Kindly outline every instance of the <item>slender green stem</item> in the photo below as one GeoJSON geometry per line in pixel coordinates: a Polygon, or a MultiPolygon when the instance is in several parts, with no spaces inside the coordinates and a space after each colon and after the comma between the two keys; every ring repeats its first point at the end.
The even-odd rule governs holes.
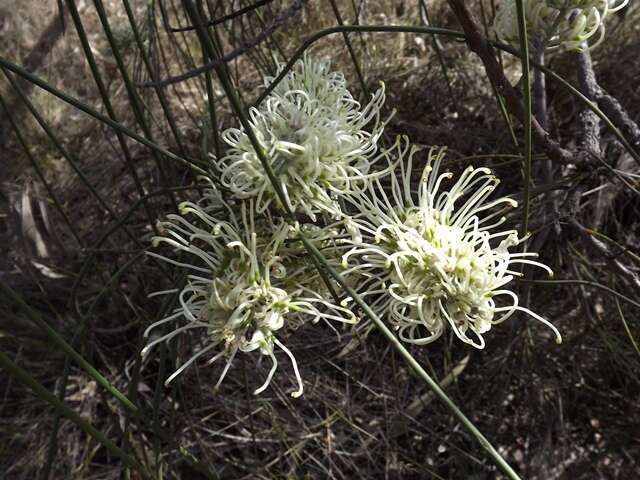
{"type": "MultiPolygon", "coordinates": [[[[454,94],[450,78],[448,72],[448,68],[445,61],[440,42],[435,34],[432,34],[431,37],[433,46],[437,56],[439,64],[442,70],[450,98],[454,106],[455,111],[460,112],[456,96],[454,94]]],[[[424,25],[428,26],[431,24],[429,12],[425,0],[419,0],[419,7],[424,25]]]]}
{"type": "MultiPolygon", "coordinates": [[[[116,388],[89,363],[33,310],[26,304],[22,298],[9,287],[0,281],[0,293],[4,294],[9,300],[26,313],[29,319],[39,326],[54,344],[60,348],[69,358],[73,360],[95,380],[98,384],[104,388],[120,402],[128,413],[139,419],[145,425],[150,426],[151,422],[133,402],[116,388]]],[[[185,461],[204,474],[209,478],[217,478],[217,475],[212,474],[201,462],[191,455],[184,454],[183,451],[178,449],[179,452],[185,461]]],[[[161,439],[165,441],[173,441],[167,434],[166,436],[161,430],[157,432],[161,439]]]]}
{"type": "MultiPolygon", "coordinates": [[[[138,199],[123,216],[107,229],[89,251],[89,255],[85,260],[82,265],[72,288],[71,297],[73,301],[76,297],[79,287],[87,274],[96,254],[100,248],[113,233],[137,211],[142,202],[142,199],[138,199]]],[[[154,258],[153,260],[165,277],[172,278],[161,262],[154,258]]],[[[190,189],[197,189],[197,186],[188,186],[186,187],[175,187],[170,190],[175,192],[190,189]]],[[[164,194],[164,189],[152,192],[146,195],[147,198],[164,194]]],[[[80,315],[82,313],[78,311],[80,315]]]]}
{"type": "Polygon", "coordinates": [[[145,258],[144,252],[140,252],[124,263],[124,265],[117,270],[106,282],[101,290],[92,302],[87,312],[87,316],[91,316],[97,306],[104,296],[112,290],[113,283],[131,267],[135,263],[139,261],[140,259],[145,258]]]}
{"type": "MultiPolygon", "coordinates": [[[[207,96],[207,101],[209,117],[209,124],[213,138],[214,151],[217,159],[220,159],[222,155],[221,142],[217,122],[215,95],[213,80],[210,70],[205,73],[205,81],[207,96]]],[[[204,62],[208,62],[209,58],[206,50],[203,49],[202,53],[204,62]]],[[[205,128],[203,138],[207,139],[210,132],[205,128]]],[[[201,5],[197,6],[201,9],[201,5]]]]}
{"type": "MultiPolygon", "coordinates": [[[[282,70],[260,96],[255,103],[260,104],[272,91],[277,85],[288,73],[293,67],[297,61],[312,44],[326,36],[338,33],[351,32],[405,33],[412,33],[442,35],[460,39],[466,38],[465,33],[458,31],[449,29],[434,27],[408,26],[382,25],[377,26],[369,25],[342,25],[324,29],[315,33],[305,40],[297,50],[293,54],[290,59],[282,70]]],[[[213,62],[202,67],[205,69],[210,66],[214,69],[213,65],[217,62],[213,62]]],[[[171,78],[165,81],[172,81],[171,78]]]]}
{"type": "Polygon", "coordinates": [[[619,300],[616,297],[615,302],[617,311],[623,325],[626,333],[633,347],[639,358],[640,358],[640,349],[629,327],[622,310],[619,300]]]}
{"type": "MultiPolygon", "coordinates": [[[[134,115],[143,132],[145,138],[154,143],[156,143],[150,128],[146,120],[142,102],[131,80],[111,28],[105,9],[101,0],[94,0],[94,4],[100,21],[114,56],[119,71],[124,83],[134,115]]],[[[160,179],[164,187],[168,188],[170,184],[168,178],[167,173],[163,164],[163,158],[153,149],[151,153],[160,174],[160,179]]],[[[175,197],[171,191],[167,189],[167,194],[175,210],[179,210],[175,197]]],[[[106,99],[105,104],[110,103],[106,99]]],[[[123,136],[120,132],[118,135],[123,136]]],[[[156,228],[154,223],[153,228],[156,228]]],[[[92,54],[88,53],[87,56],[92,54]]]]}
{"type": "MultiPolygon", "coordinates": [[[[332,268],[320,251],[308,240],[301,230],[298,235],[307,250],[347,292],[362,309],[421,379],[433,390],[436,395],[487,451],[497,464],[510,479],[520,479],[515,472],[491,444],[446,394],[413,357],[355,290],[350,287],[336,270],[332,268]]],[[[226,94],[248,137],[290,220],[296,223],[296,216],[289,206],[279,181],[276,177],[271,165],[254,132],[240,103],[233,86],[223,67],[217,65],[216,69],[226,94]]],[[[198,34],[200,41],[211,57],[216,59],[216,52],[207,35],[201,18],[198,14],[192,0],[183,0],[184,5],[198,34]]]]}
{"type": "MultiPolygon", "coordinates": [[[[295,52],[292,57],[287,63],[284,74],[279,74],[269,88],[272,89],[283,78],[296,62],[312,44],[326,36],[337,33],[350,32],[382,32],[399,33],[406,32],[410,33],[433,34],[449,36],[456,38],[462,39],[466,38],[464,33],[459,31],[449,29],[433,27],[378,25],[344,25],[329,28],[319,31],[310,36],[295,52]]],[[[147,82],[139,85],[143,87],[150,87],[155,85],[164,86],[184,81],[195,77],[208,70],[215,70],[226,62],[230,61],[237,57],[237,53],[233,52],[225,56],[218,57],[206,64],[179,75],[167,78],[158,82],[147,82]]],[[[268,90],[261,95],[256,103],[260,103],[263,98],[271,92],[268,90]]]]}
{"type": "MultiPolygon", "coordinates": [[[[58,432],[60,424],[61,412],[57,409],[54,413],[54,418],[49,441],[49,446],[46,461],[42,471],[42,475],[41,480],[47,480],[50,476],[54,460],[57,453],[57,446],[58,432]]],[[[58,384],[58,391],[57,396],[61,403],[64,401],[71,365],[71,361],[69,356],[65,356],[63,371],[58,384]]],[[[85,328],[86,322],[80,322],[76,327],[73,337],[71,341],[71,346],[74,346],[84,338],[85,328]]]]}
{"type": "Polygon", "coordinates": [[[24,301],[21,297],[8,286],[4,282],[0,281],[0,292],[4,295],[14,304],[27,314],[28,318],[41,328],[44,333],[48,336],[50,340],[72,359],[84,370],[100,385],[108,391],[129,411],[134,414],[139,414],[139,409],[133,403],[104,377],[52,328],[32,309],[24,301]]]}
{"type": "MultiPolygon", "coordinates": [[[[41,476],[39,478],[42,480],[49,480],[54,462],[57,452],[57,442],[61,416],[62,416],[61,411],[56,409],[54,413],[54,417],[48,447],[46,460],[41,472],[41,476]]],[[[64,401],[70,368],[70,362],[69,357],[65,357],[63,371],[58,383],[58,398],[60,402],[64,401]]]]}
{"type": "MultiPolygon", "coordinates": [[[[355,68],[357,76],[361,86],[364,98],[369,98],[370,95],[361,69],[355,52],[352,44],[349,38],[348,32],[343,32],[343,37],[348,50],[350,56],[355,68]]],[[[335,0],[330,0],[331,6],[337,21],[340,26],[344,25],[341,15],[335,0]]]]}
{"type": "Polygon", "coordinates": [[[457,406],[416,360],[373,310],[369,306],[327,261],[317,248],[302,235],[300,236],[307,250],[323,264],[329,273],[346,291],[376,326],[418,376],[429,386],[435,394],[489,454],[495,462],[510,479],[515,480],[521,479],[518,475],[473,423],[457,406]]]}
{"type": "MultiPolygon", "coordinates": [[[[277,71],[277,65],[273,57],[272,52],[276,49],[281,59],[287,60],[287,56],[276,35],[271,35],[265,39],[265,43],[269,43],[272,45],[266,49],[267,53],[260,52],[264,58],[264,62],[270,75],[274,75],[277,71]],[[271,70],[268,70],[269,66],[271,70]]],[[[260,9],[254,10],[254,14],[258,21],[258,28],[252,30],[253,38],[257,38],[262,31],[266,30],[269,26],[264,18],[264,11],[260,9]]],[[[209,0],[208,5],[212,2],[209,0]]]]}
{"type": "Polygon", "coordinates": [[[30,150],[17,124],[16,124],[12,114],[8,109],[1,94],[0,95],[0,106],[14,131],[18,140],[24,151],[29,161],[35,170],[38,177],[43,184],[49,196],[52,200],[57,210],[60,214],[64,222],[69,228],[73,236],[80,247],[84,247],[84,245],[77,233],[71,221],[63,208],[61,203],[57,196],[46,179],[42,170],[30,150]]]}
{"type": "Polygon", "coordinates": [[[507,126],[509,133],[510,138],[513,144],[514,148],[519,148],[519,144],[515,132],[511,118],[505,104],[504,98],[499,94],[493,81],[489,78],[493,94],[496,99],[501,115],[507,126]]]}
{"type": "MultiPolygon", "coordinates": [[[[99,203],[113,218],[118,219],[118,216],[108,203],[99,193],[82,171],[79,166],[68,151],[57,137],[51,127],[29,99],[24,93],[10,73],[0,66],[0,68],[12,86],[34,118],[55,146],[65,160],[66,160],[83,183],[99,203]]],[[[129,229],[124,223],[119,223],[120,226],[130,239],[139,246],[142,246],[139,240],[129,229]]]]}
{"type": "MultiPolygon", "coordinates": [[[[255,103],[260,104],[271,92],[293,67],[296,62],[312,44],[328,35],[345,32],[378,32],[399,33],[403,32],[412,33],[441,35],[461,39],[467,38],[463,32],[449,29],[433,27],[403,26],[344,25],[329,28],[316,32],[303,42],[301,46],[296,50],[281,72],[272,82],[259,97],[255,103]]],[[[581,102],[596,113],[636,161],[640,162],[640,153],[636,152],[624,136],[598,107],[560,76],[548,68],[533,61],[529,60],[530,65],[541,70],[559,82],[574,96],[581,102]]],[[[179,82],[195,76],[207,70],[215,69],[225,62],[226,58],[222,57],[184,74],[157,82],[161,86],[179,82]]],[[[521,53],[511,47],[492,40],[488,40],[493,47],[511,54],[517,57],[521,57],[521,53]]],[[[141,86],[152,86],[156,83],[145,83],[141,86]]],[[[0,64],[8,63],[0,57],[0,64]]]]}
{"type": "Polygon", "coordinates": [[[527,36],[526,23],[524,5],[524,0],[516,0],[516,4],[518,24],[521,58],[523,82],[524,116],[524,174],[523,197],[523,214],[521,230],[521,236],[523,237],[527,234],[529,217],[530,203],[531,164],[532,154],[532,98],[529,61],[529,48],[527,36]]]}
{"type": "MultiPolygon", "coordinates": [[[[118,121],[106,86],[96,62],[92,49],[90,45],[79,13],[74,0],[66,0],[67,5],[84,53],[84,57],[88,64],[97,87],[103,104],[109,118],[116,122],[118,121]]],[[[123,159],[127,167],[129,174],[132,178],[139,197],[144,197],[144,189],[138,174],[133,164],[133,159],[125,138],[121,131],[116,131],[116,137],[123,154],[123,159]]],[[[156,215],[149,203],[145,201],[143,205],[145,211],[149,222],[155,230],[155,223],[156,215]]]]}
{"type": "Polygon", "coordinates": [[[63,415],[71,420],[80,428],[101,444],[114,455],[120,458],[125,465],[139,472],[143,478],[148,479],[152,478],[146,470],[136,461],[98,430],[44,387],[27,372],[14,363],[6,354],[0,351],[0,366],[10,375],[18,381],[33,391],[36,396],[50,404],[63,415]]]}
{"type": "Polygon", "coordinates": [[[181,164],[185,165],[201,174],[208,174],[201,166],[208,167],[203,162],[200,167],[198,160],[192,159],[186,159],[172,153],[171,152],[139,135],[130,129],[115,121],[80,101],[68,95],[22,67],[0,56],[0,65],[10,71],[31,82],[37,86],[102,122],[142,144],[164,155],[168,158],[181,164]]]}
{"type": "MultiPolygon", "coordinates": [[[[261,103],[294,66],[296,62],[312,44],[326,36],[346,31],[363,32],[398,33],[402,32],[441,35],[461,39],[466,39],[465,33],[459,31],[434,27],[400,26],[345,25],[322,30],[311,35],[294,53],[283,69],[256,101],[256,105],[261,103]]],[[[557,81],[582,103],[594,112],[605,124],[637,162],[640,162],[640,153],[636,151],[620,131],[598,107],[586,97],[576,88],[559,75],[548,68],[530,59],[528,64],[539,69],[557,81]]],[[[517,50],[509,46],[496,41],[488,40],[493,47],[520,58],[522,54],[517,50]]],[[[214,68],[215,62],[203,66],[193,72],[189,72],[186,78],[190,78],[191,74],[195,75],[199,72],[214,68]]],[[[165,80],[159,83],[172,83],[181,79],[180,77],[165,80]]]]}
{"type": "MultiPolygon", "coordinates": [[[[574,86],[562,77],[547,67],[537,62],[530,59],[529,62],[532,66],[539,69],[559,83],[584,105],[591,110],[604,122],[607,127],[616,137],[625,148],[630,155],[640,164],[640,152],[637,152],[622,133],[602,111],[598,106],[584,95],[574,86]]],[[[521,53],[509,46],[496,42],[489,42],[495,47],[520,58],[521,53]]]]}
{"type": "MultiPolygon", "coordinates": [[[[148,21],[150,30],[153,34],[152,42],[150,42],[150,48],[154,48],[159,61],[161,61],[166,71],[171,71],[172,66],[176,63],[179,71],[187,69],[184,60],[185,56],[174,33],[170,29],[169,22],[166,10],[164,6],[165,1],[150,0],[150,11],[148,15],[148,21]]],[[[199,91],[199,86],[197,82],[193,82],[194,87],[185,89],[172,86],[172,98],[179,103],[182,108],[183,113],[190,119],[194,126],[198,125],[198,121],[192,112],[193,108],[188,108],[189,101],[185,98],[189,95],[194,102],[196,99],[193,94],[193,90],[199,91]]],[[[195,104],[197,108],[200,105],[195,104]]]]}
{"type": "Polygon", "coordinates": [[[616,291],[611,288],[596,282],[576,279],[546,280],[540,280],[518,279],[518,282],[538,284],[561,285],[565,284],[570,285],[582,285],[594,287],[603,290],[616,297],[640,309],[640,303],[616,291]]]}
{"type": "Polygon", "coordinates": [[[635,253],[627,246],[598,231],[586,228],[586,232],[597,237],[611,243],[619,248],[621,252],[629,256],[636,264],[640,266],[640,256],[635,253]]]}
{"type": "MultiPolygon", "coordinates": [[[[129,0],[123,0],[123,4],[135,41],[148,74],[153,81],[157,81],[157,71],[153,66],[141,37],[139,30],[136,24],[135,17],[131,8],[129,0]]],[[[187,156],[187,151],[183,143],[181,135],[174,116],[163,89],[160,87],[155,87],[155,91],[168,124],[182,156],[187,156]]]]}

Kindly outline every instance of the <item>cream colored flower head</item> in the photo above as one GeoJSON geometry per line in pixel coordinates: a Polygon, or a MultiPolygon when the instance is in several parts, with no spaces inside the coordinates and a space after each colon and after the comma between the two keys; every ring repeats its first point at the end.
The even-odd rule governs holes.
{"type": "Polygon", "coordinates": [[[361,290],[365,296],[377,297],[372,305],[379,315],[393,324],[402,340],[416,344],[426,344],[438,339],[448,327],[464,342],[482,349],[485,344],[484,335],[496,324],[504,321],[518,311],[523,311],[552,328],[559,342],[560,334],[548,321],[520,305],[517,294],[506,287],[519,274],[515,266],[524,263],[534,265],[552,273],[548,267],[531,259],[535,253],[519,253],[509,251],[521,242],[516,231],[498,229],[505,221],[504,213],[517,203],[509,198],[489,199],[500,181],[487,169],[468,167],[456,179],[450,171],[440,172],[445,149],[432,149],[415,194],[411,187],[412,160],[417,150],[399,140],[389,155],[399,158],[390,177],[390,189],[385,188],[379,179],[371,180],[367,192],[352,196],[349,201],[358,213],[352,218],[362,237],[349,240],[353,247],[343,256],[344,268],[354,263],[347,273],[362,274],[361,290]]]}
{"type": "MultiPolygon", "coordinates": [[[[329,64],[313,60],[305,55],[258,108],[250,108],[250,123],[280,183],[290,209],[307,215],[314,221],[318,212],[327,212],[335,216],[341,210],[336,200],[339,195],[359,189],[375,158],[377,143],[384,126],[379,114],[385,99],[384,85],[373,95],[368,105],[362,106],[353,98],[341,73],[331,72],[329,64]]],[[[274,189],[244,129],[230,128],[223,133],[223,139],[230,147],[226,155],[216,163],[221,175],[221,182],[240,199],[254,198],[258,212],[263,212],[271,205],[282,208],[274,189]]],[[[272,82],[274,78],[266,77],[265,87],[272,82]]]]}
{"type": "MultiPolygon", "coordinates": [[[[619,10],[627,4],[629,0],[523,0],[528,37],[531,44],[531,49],[560,49],[580,51],[586,47],[592,48],[596,46],[603,40],[605,32],[605,20],[610,14],[619,10]]],[[[501,4],[494,22],[494,30],[500,40],[519,48],[519,34],[515,0],[507,0],[501,4]]]]}
{"type": "MultiPolygon", "coordinates": [[[[303,393],[303,385],[294,356],[278,337],[279,331],[322,319],[354,323],[356,318],[350,311],[327,300],[322,282],[315,270],[296,246],[297,232],[282,221],[271,221],[265,218],[256,219],[252,200],[232,207],[222,200],[211,184],[199,204],[187,202],[180,205],[180,215],[168,215],[167,221],[159,223],[164,235],[153,238],[154,247],[166,243],[177,251],[186,253],[190,260],[181,261],[151,252],[149,254],[183,268],[188,272],[186,286],[180,290],[176,289],[158,292],[162,294],[178,293],[179,304],[171,315],[151,325],[145,332],[145,338],[161,326],[176,322],[180,324],[170,332],[153,337],[142,351],[144,355],[156,345],[182,334],[194,333],[198,346],[189,359],[166,380],[166,385],[200,357],[208,358],[208,364],[226,357],[226,362],[216,387],[221,383],[237,353],[257,351],[271,359],[272,366],[266,380],[254,393],[260,393],[267,388],[277,368],[276,347],[283,351],[292,363],[298,387],[292,394],[295,398],[303,393]]],[[[321,249],[332,241],[330,231],[324,231],[311,238],[321,249]]]]}

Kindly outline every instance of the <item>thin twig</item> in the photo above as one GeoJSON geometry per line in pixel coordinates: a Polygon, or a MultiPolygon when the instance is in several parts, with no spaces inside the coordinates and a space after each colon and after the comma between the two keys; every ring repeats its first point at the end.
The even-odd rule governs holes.
{"type": "Polygon", "coordinates": [[[638,295],[640,295],[640,280],[636,274],[615,257],[617,256],[612,253],[607,245],[593,236],[589,230],[575,220],[571,220],[571,224],[575,230],[581,234],[590,250],[597,255],[603,258],[611,268],[621,276],[632,290],[638,295]]]}
{"type": "MultiPolygon", "coordinates": [[[[206,26],[212,27],[226,22],[235,18],[240,17],[269,3],[273,2],[273,0],[259,0],[254,3],[222,16],[214,19],[208,22],[206,26]]],[[[170,28],[170,31],[176,33],[182,32],[191,31],[195,30],[195,27],[191,25],[184,27],[180,27],[170,28]]]]}
{"type": "Polygon", "coordinates": [[[264,41],[302,8],[306,0],[295,0],[289,8],[285,9],[278,14],[272,23],[265,28],[262,33],[225,55],[209,62],[203,66],[195,68],[183,74],[160,81],[143,83],[138,86],[143,87],[162,87],[189,79],[199,75],[207,71],[213,70],[220,65],[229,62],[246,53],[264,41]]]}
{"type": "Polygon", "coordinates": [[[617,99],[610,95],[605,90],[598,86],[596,97],[597,104],[601,109],[611,120],[614,125],[619,129],[636,151],[640,151],[640,126],[636,123],[622,106],[617,99]]]}
{"type": "MultiPolygon", "coordinates": [[[[464,31],[469,48],[479,56],[491,81],[495,84],[499,94],[504,97],[507,108],[520,122],[524,122],[525,114],[520,95],[507,79],[502,68],[496,58],[494,49],[488,40],[481,32],[469,9],[468,3],[461,0],[447,0],[450,6],[454,12],[464,31]]],[[[540,144],[550,158],[561,163],[580,163],[585,160],[585,156],[562,147],[540,124],[537,120],[532,119],[531,126],[533,135],[537,143],[540,144]]]]}

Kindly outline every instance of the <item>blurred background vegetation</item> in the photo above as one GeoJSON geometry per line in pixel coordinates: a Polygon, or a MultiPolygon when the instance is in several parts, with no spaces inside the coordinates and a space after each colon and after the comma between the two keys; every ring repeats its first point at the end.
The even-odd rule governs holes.
{"type": "MultiPolygon", "coordinates": [[[[174,273],[145,256],[157,219],[176,210],[176,202],[199,195],[190,162],[202,165],[223,149],[218,133],[237,124],[215,74],[209,71],[158,88],[157,81],[182,75],[207,62],[180,0],[21,1],[0,0],[0,281],[0,351],[156,478],[418,478],[485,479],[501,477],[484,452],[411,372],[385,340],[372,334],[365,344],[349,331],[299,328],[287,341],[305,374],[305,395],[296,401],[287,396],[277,377],[263,396],[253,396],[247,379],[269,367],[242,360],[217,392],[211,390],[219,372],[197,366],[168,389],[162,383],[186,345],[178,344],[141,360],[142,331],[172,307],[147,295],[170,287],[174,273]],[[134,403],[144,418],[125,408],[53,342],[42,327],[45,322],[134,403]],[[50,92],[10,70],[14,63],[44,80],[50,92]],[[89,114],[51,93],[59,91],[87,106],[89,114]],[[108,119],[127,129],[114,129],[108,119]]],[[[493,330],[485,350],[476,351],[447,337],[427,348],[411,348],[413,353],[524,478],[551,479],[640,478],[639,224],[638,163],[606,127],[596,128],[598,151],[591,162],[558,165],[551,177],[544,175],[545,150],[535,145],[529,223],[534,247],[555,271],[557,283],[520,283],[521,299],[561,329],[565,343],[556,347],[545,330],[520,318],[493,330]]],[[[397,109],[386,135],[407,134],[418,145],[447,145],[452,165],[488,165],[503,179],[500,193],[522,199],[523,127],[504,110],[478,56],[461,40],[423,34],[366,32],[328,35],[313,43],[309,52],[346,74],[353,93],[361,99],[385,81],[388,113],[397,109]]],[[[211,0],[200,4],[228,60],[229,71],[246,105],[252,105],[262,92],[263,76],[272,75],[315,32],[341,24],[431,26],[461,30],[459,20],[445,0],[211,0]]],[[[143,478],[140,473],[7,371],[0,378],[0,477],[10,479],[90,479],[143,478]]],[[[634,2],[608,22],[606,41],[590,53],[599,87],[618,100],[628,115],[623,133],[638,153],[640,142],[632,120],[640,121],[640,7],[634,2]]],[[[584,105],[558,83],[547,78],[548,132],[566,148],[581,150],[584,105]]],[[[579,54],[566,52],[547,56],[547,67],[580,88],[579,54]]],[[[499,1],[467,1],[480,29],[487,33],[499,1]]],[[[520,88],[520,59],[501,54],[505,76],[520,88]]],[[[511,221],[517,226],[523,211],[518,210],[511,221]]]]}

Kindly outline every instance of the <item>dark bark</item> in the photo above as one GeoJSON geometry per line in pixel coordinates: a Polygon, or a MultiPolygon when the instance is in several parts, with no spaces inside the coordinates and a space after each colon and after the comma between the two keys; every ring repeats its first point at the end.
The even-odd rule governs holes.
{"type": "Polygon", "coordinates": [[[607,115],[612,122],[622,133],[636,151],[640,153],[640,127],[630,116],[617,100],[599,87],[596,96],[598,105],[603,112],[607,115]]]}
{"type": "MultiPolygon", "coordinates": [[[[502,68],[496,59],[495,50],[481,32],[469,9],[469,4],[463,0],[447,0],[450,6],[454,12],[466,36],[466,40],[471,50],[479,56],[485,68],[486,73],[496,87],[499,94],[504,98],[507,109],[513,115],[522,123],[524,118],[524,110],[520,95],[507,79],[502,68]]],[[[536,143],[541,146],[549,158],[557,162],[569,164],[579,163],[590,160],[590,155],[586,155],[563,148],[540,124],[536,119],[532,119],[532,134],[536,143]]]]}
{"type": "MultiPolygon", "coordinates": [[[[577,143],[579,147],[590,152],[596,157],[600,157],[601,153],[600,142],[600,119],[592,110],[585,106],[583,106],[578,115],[578,134],[577,143]]],[[[577,64],[578,89],[590,100],[595,101],[598,89],[590,54],[589,49],[585,47],[585,50],[578,55],[577,64]]]]}
{"type": "MultiPolygon", "coordinates": [[[[548,131],[549,129],[547,109],[546,80],[544,73],[539,69],[535,69],[534,72],[534,88],[533,88],[535,116],[541,127],[548,131]]],[[[545,58],[543,52],[536,54],[535,59],[540,65],[544,65],[545,58]]]]}

